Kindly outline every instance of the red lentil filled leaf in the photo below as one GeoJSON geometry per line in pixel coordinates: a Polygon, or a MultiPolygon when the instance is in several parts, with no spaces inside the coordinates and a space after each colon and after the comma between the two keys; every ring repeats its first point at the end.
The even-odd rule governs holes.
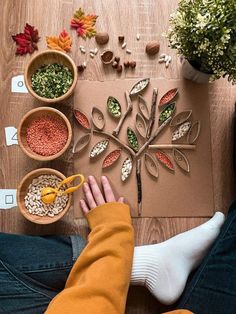
{"type": "Polygon", "coordinates": [[[23,55],[28,53],[32,54],[35,50],[38,50],[37,43],[39,41],[38,30],[34,28],[36,27],[29,25],[31,24],[26,23],[24,30],[24,33],[20,33],[12,36],[12,38],[16,43],[17,47],[16,54],[23,55]]]}
{"type": "Polygon", "coordinates": [[[115,150],[108,154],[105,158],[102,165],[102,168],[106,168],[114,164],[119,158],[121,154],[121,150],[120,149],[116,149],[118,150],[115,150]]]}
{"type": "Polygon", "coordinates": [[[165,93],[162,97],[159,102],[159,107],[163,106],[169,103],[175,98],[178,93],[178,89],[177,88],[173,88],[175,89],[172,89],[165,93]]]}
{"type": "Polygon", "coordinates": [[[89,120],[86,115],[79,110],[78,109],[74,109],[74,115],[79,124],[84,128],[88,130],[92,129],[91,128],[91,126],[89,120]]]}
{"type": "Polygon", "coordinates": [[[155,155],[159,162],[169,169],[169,170],[174,171],[174,166],[170,159],[166,154],[159,150],[157,151],[156,151],[155,155]]]}
{"type": "Polygon", "coordinates": [[[71,28],[77,29],[76,30],[77,34],[82,37],[85,38],[87,37],[90,38],[94,36],[95,36],[96,32],[95,26],[96,20],[98,16],[93,14],[91,15],[85,15],[84,11],[80,8],[74,14],[70,24],[71,28]]]}

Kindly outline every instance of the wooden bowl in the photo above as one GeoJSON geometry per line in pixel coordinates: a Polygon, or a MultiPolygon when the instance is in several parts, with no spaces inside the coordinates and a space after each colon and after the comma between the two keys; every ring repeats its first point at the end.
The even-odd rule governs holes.
{"type": "Polygon", "coordinates": [[[63,217],[69,209],[71,205],[72,199],[72,194],[69,194],[69,197],[68,202],[64,210],[57,215],[53,217],[45,216],[41,217],[36,215],[30,214],[25,206],[25,202],[24,199],[28,191],[28,188],[33,179],[38,177],[41,175],[49,174],[50,175],[55,175],[63,180],[64,179],[66,178],[63,174],[56,170],[49,168],[41,168],[32,171],[25,176],[21,181],[18,187],[17,192],[17,201],[21,214],[28,220],[34,223],[41,224],[49,224],[57,221],[63,217]]]}
{"type": "Polygon", "coordinates": [[[63,113],[56,109],[48,107],[40,107],[35,109],[34,109],[26,113],[21,120],[17,130],[18,140],[20,146],[24,153],[35,160],[46,161],[52,160],[57,158],[63,154],[69,146],[72,138],[72,128],[70,123],[66,116],[63,113]],[[31,150],[27,142],[26,135],[29,124],[35,119],[42,116],[43,115],[49,115],[55,117],[59,117],[58,116],[62,118],[66,125],[68,130],[68,138],[66,143],[63,149],[57,153],[53,155],[47,156],[43,156],[36,153],[31,150]]]}
{"type": "Polygon", "coordinates": [[[70,96],[73,92],[75,88],[77,81],[78,77],[77,68],[73,60],[66,54],[62,52],[55,50],[47,50],[37,54],[31,58],[25,70],[24,74],[24,78],[26,86],[30,94],[39,100],[48,103],[54,103],[62,101],[70,96]],[[71,70],[73,77],[73,82],[71,86],[67,92],[60,97],[51,99],[39,96],[32,88],[31,82],[31,78],[34,73],[42,66],[47,64],[51,64],[56,63],[66,66],[71,70]]]}

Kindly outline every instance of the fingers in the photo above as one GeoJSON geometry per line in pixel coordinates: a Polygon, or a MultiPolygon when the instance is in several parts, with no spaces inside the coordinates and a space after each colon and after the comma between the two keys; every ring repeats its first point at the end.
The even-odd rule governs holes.
{"type": "Polygon", "coordinates": [[[102,176],[102,178],[101,179],[104,192],[104,197],[105,195],[106,202],[115,202],[116,200],[113,192],[109,182],[106,176],[102,176]]]}
{"type": "Polygon", "coordinates": [[[83,189],[85,196],[86,201],[90,209],[92,209],[96,207],[97,205],[95,201],[90,188],[88,184],[89,183],[84,183],[83,188],[83,189]]]}
{"type": "Polygon", "coordinates": [[[85,216],[89,211],[89,209],[85,201],[83,200],[84,199],[80,200],[80,206],[83,213],[85,216]]]}
{"type": "Polygon", "coordinates": [[[118,201],[120,203],[124,203],[125,199],[124,201],[124,197],[120,197],[118,201]]]}
{"type": "Polygon", "coordinates": [[[101,191],[94,177],[93,176],[89,176],[89,184],[92,191],[93,197],[97,205],[101,205],[105,203],[105,201],[101,191]]]}
{"type": "MultiPolygon", "coordinates": [[[[85,215],[89,212],[89,210],[94,208],[105,203],[106,202],[116,202],[116,198],[115,197],[109,181],[106,176],[102,176],[101,180],[104,193],[104,196],[100,189],[94,177],[89,175],[88,180],[88,184],[86,181],[83,185],[83,189],[85,197],[85,199],[80,200],[80,206],[82,210],[85,215]]],[[[118,201],[118,202],[123,203],[124,203],[124,198],[120,197],[118,201]]]]}

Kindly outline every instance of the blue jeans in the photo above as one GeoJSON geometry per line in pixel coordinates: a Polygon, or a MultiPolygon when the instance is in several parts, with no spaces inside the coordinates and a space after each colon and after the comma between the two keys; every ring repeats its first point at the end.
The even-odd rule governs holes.
{"type": "MultiPolygon", "coordinates": [[[[24,236],[5,234],[0,234],[0,313],[35,314],[43,313],[54,296],[62,290],[64,286],[69,273],[73,264],[85,245],[85,241],[79,236],[52,236],[46,237],[24,236]]],[[[210,251],[198,269],[193,273],[189,279],[185,290],[179,301],[175,304],[174,308],[183,308],[191,310],[196,314],[232,314],[236,313],[236,201],[231,206],[227,219],[218,238],[210,251]]]]}

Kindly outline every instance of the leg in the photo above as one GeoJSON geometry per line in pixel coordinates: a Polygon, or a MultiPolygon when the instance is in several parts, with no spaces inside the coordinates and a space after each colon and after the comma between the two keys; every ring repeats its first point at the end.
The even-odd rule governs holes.
{"type": "Polygon", "coordinates": [[[183,291],[190,272],[198,266],[217,237],[224,222],[224,216],[222,213],[218,212],[207,222],[193,229],[171,238],[164,242],[158,244],[135,247],[132,272],[131,277],[131,284],[137,284],[146,286],[153,295],[163,304],[172,304],[179,298],[183,291]]]}
{"type": "Polygon", "coordinates": [[[181,298],[177,304],[177,308],[185,308],[190,310],[197,314],[220,314],[224,313],[231,314],[235,314],[236,302],[236,202],[234,202],[230,208],[227,219],[217,240],[211,250],[195,273],[189,281],[181,298]]]}
{"type": "Polygon", "coordinates": [[[6,234],[0,233],[0,313],[19,313],[26,314],[43,313],[54,296],[63,289],[67,278],[75,260],[86,243],[81,237],[77,236],[68,237],[64,236],[56,236],[40,237],[6,234]]]}

